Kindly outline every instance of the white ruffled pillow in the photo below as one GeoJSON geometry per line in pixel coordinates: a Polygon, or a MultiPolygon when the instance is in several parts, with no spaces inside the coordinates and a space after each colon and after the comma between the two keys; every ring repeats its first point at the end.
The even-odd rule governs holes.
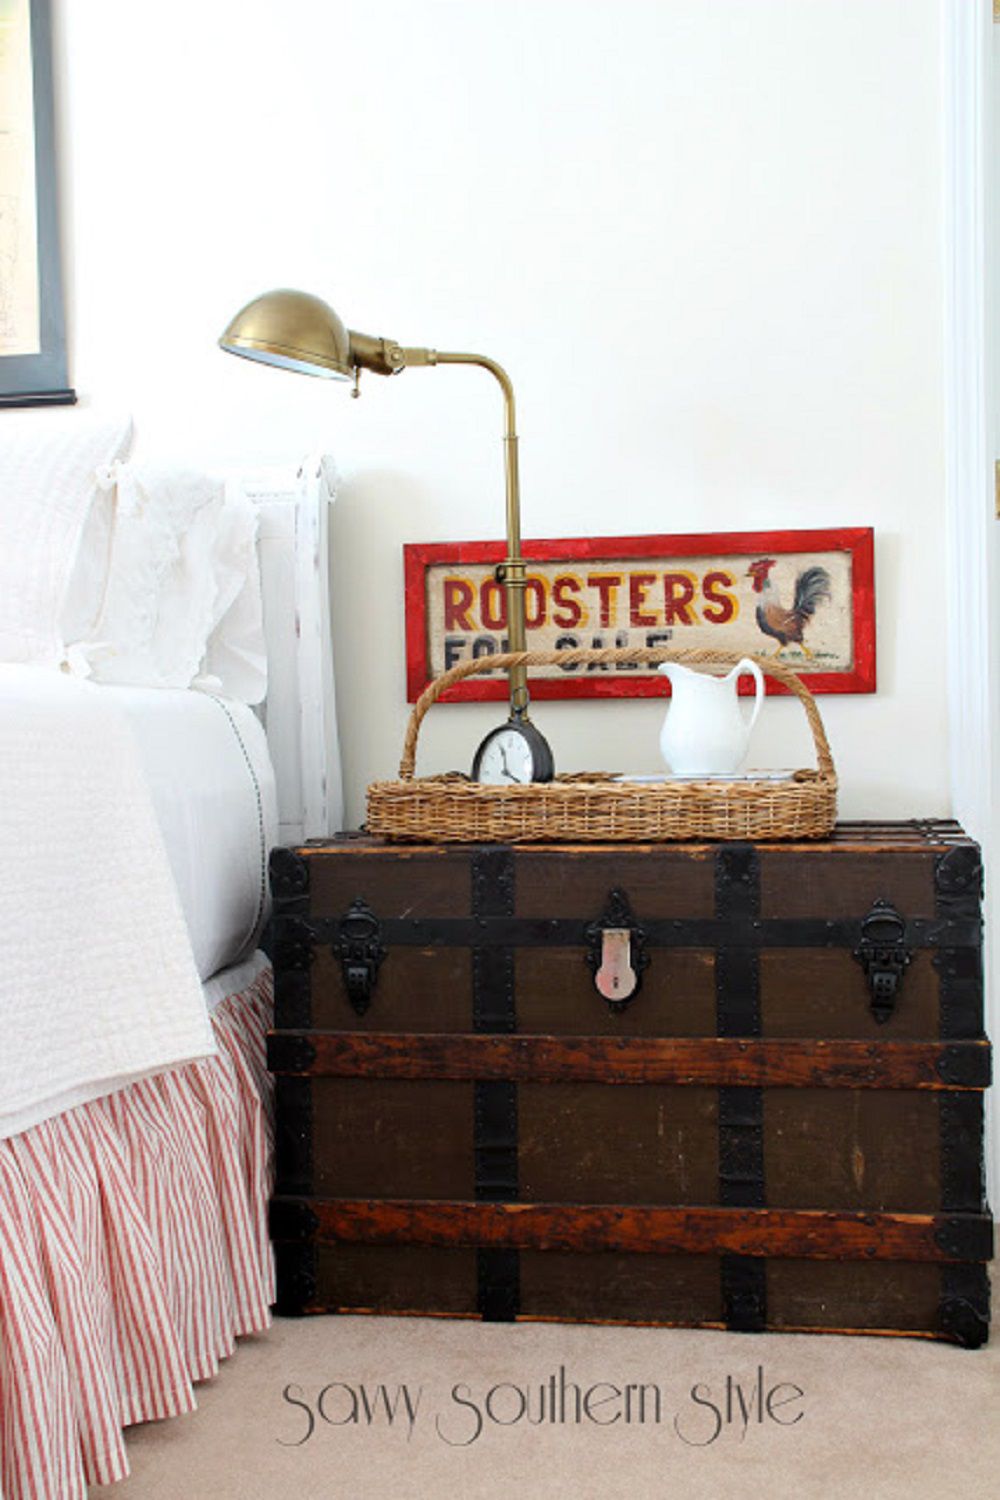
{"type": "Polygon", "coordinates": [[[82,411],[41,409],[0,413],[0,661],[58,666],[65,655],[61,619],[82,533],[96,493],[98,471],[127,455],[133,429],[129,417],[106,420],[82,411]]]}
{"type": "Polygon", "coordinates": [[[88,521],[62,621],[69,668],[98,682],[165,687],[200,687],[251,703],[261,702],[266,690],[266,657],[256,550],[257,511],[241,493],[227,494],[225,484],[199,472],[116,463],[108,469],[88,521]]]}

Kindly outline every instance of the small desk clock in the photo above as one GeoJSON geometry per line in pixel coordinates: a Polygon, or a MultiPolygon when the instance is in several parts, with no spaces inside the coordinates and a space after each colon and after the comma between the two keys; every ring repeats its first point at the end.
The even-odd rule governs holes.
{"type": "Polygon", "coordinates": [[[481,783],[499,786],[552,781],[554,774],[554,759],[547,741],[538,729],[524,716],[513,716],[504,724],[490,731],[478,747],[472,767],[472,779],[481,783]]]}

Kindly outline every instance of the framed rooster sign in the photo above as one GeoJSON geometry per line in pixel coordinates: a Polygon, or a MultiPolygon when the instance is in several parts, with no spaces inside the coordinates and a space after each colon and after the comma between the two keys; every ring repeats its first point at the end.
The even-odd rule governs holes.
{"type": "MultiPolygon", "coordinates": [[[[868,528],[825,530],[590,538],[525,542],[527,649],[570,650],[579,647],[633,647],[713,648],[738,653],[771,654],[799,672],[814,693],[867,693],[876,688],[873,532],[868,528]]],[[[408,698],[413,702],[431,679],[462,660],[506,651],[506,598],[495,572],[504,555],[503,543],[408,544],[405,548],[408,698]]],[[[531,674],[531,693],[535,699],[663,696],[663,676],[636,668],[554,666],[531,674]]],[[[442,694],[442,701],[503,700],[508,692],[506,678],[480,675],[442,694]]],[[[769,679],[769,692],[784,691],[769,679]]]]}

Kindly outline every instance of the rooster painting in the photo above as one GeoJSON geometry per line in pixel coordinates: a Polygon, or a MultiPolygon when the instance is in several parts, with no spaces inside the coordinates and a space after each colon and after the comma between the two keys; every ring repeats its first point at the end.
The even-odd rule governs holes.
{"type": "Polygon", "coordinates": [[[775,558],[764,558],[751,563],[746,576],[752,578],[754,591],[759,597],[756,608],[756,620],[761,631],[777,642],[776,655],[789,644],[797,644],[808,658],[813,655],[803,640],[806,627],[812,618],[820,601],[831,599],[831,582],[829,573],[822,566],[812,566],[800,573],[796,579],[793,604],[788,609],[776,599],[769,575],[776,562],[775,558]]]}

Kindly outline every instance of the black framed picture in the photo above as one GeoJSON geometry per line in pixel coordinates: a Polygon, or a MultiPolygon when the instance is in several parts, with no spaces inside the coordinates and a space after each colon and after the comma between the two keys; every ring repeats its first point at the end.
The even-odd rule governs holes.
{"type": "Polygon", "coordinates": [[[77,398],[68,381],[65,339],[65,323],[59,241],[54,129],[50,0],[0,0],[0,407],[74,403],[77,398]]]}

